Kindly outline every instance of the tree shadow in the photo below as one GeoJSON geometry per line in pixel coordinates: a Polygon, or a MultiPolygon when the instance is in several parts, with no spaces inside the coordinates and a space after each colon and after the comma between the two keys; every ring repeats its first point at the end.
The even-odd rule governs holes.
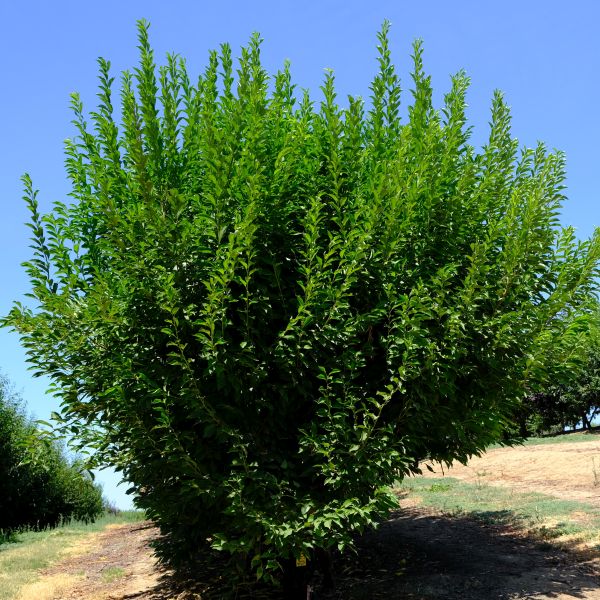
{"type": "MultiPolygon", "coordinates": [[[[418,600],[511,600],[530,598],[589,599],[595,589],[600,597],[600,578],[593,557],[574,548],[558,547],[547,542],[525,537],[514,524],[514,515],[509,511],[487,511],[476,518],[463,516],[444,516],[428,513],[423,507],[397,510],[376,530],[367,532],[357,540],[357,552],[334,557],[333,568],[336,590],[327,594],[317,589],[314,600],[366,600],[389,599],[418,600]]],[[[125,596],[123,600],[164,600],[168,598],[213,600],[224,599],[286,600],[279,591],[266,588],[251,588],[232,593],[231,581],[227,577],[226,562],[218,555],[211,554],[201,558],[194,570],[194,575],[188,577],[165,572],[154,589],[139,595],[125,596]]]]}
{"type": "Polygon", "coordinates": [[[526,537],[514,527],[514,515],[508,511],[486,511],[475,518],[428,514],[419,508],[397,511],[375,531],[369,532],[358,541],[358,554],[355,558],[343,557],[340,565],[343,576],[338,579],[338,590],[330,598],[349,600],[392,598],[434,600],[499,600],[536,597],[551,598],[589,598],[588,592],[600,589],[600,579],[591,557],[573,548],[569,549],[526,537]]]}

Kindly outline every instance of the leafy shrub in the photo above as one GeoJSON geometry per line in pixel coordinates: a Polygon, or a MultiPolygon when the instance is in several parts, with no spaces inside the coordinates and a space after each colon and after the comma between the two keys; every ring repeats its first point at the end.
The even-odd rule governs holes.
{"type": "Polygon", "coordinates": [[[35,426],[26,418],[16,397],[10,393],[6,379],[0,379],[0,528],[4,533],[24,528],[38,528],[51,527],[72,519],[87,521],[93,520],[102,513],[101,490],[82,472],[80,464],[68,462],[59,445],[40,438],[35,426]]]}
{"type": "Polygon", "coordinates": [[[79,135],[65,146],[72,198],[42,217],[30,179],[24,178],[35,255],[27,264],[35,307],[16,305],[6,322],[19,331],[34,367],[52,377],[63,400],[63,427],[78,432],[81,445],[94,448],[96,461],[117,466],[131,483],[139,503],[168,535],[162,551],[168,559],[187,558],[208,543],[239,558],[261,578],[313,550],[351,545],[353,535],[374,523],[394,503],[387,486],[418,469],[420,460],[463,461],[502,437],[527,385],[568,369],[569,360],[586,334],[588,308],[598,272],[600,236],[579,243],[572,229],[557,226],[564,185],[564,157],[540,147],[520,151],[511,135],[509,111],[499,92],[494,95],[489,140],[479,153],[470,144],[465,112],[468,79],[462,72],[453,77],[441,112],[433,109],[431,81],[423,69],[421,44],[414,44],[413,99],[405,122],[400,116],[400,85],[388,51],[387,24],[379,36],[379,70],[372,83],[370,104],[355,96],[339,105],[332,72],[326,73],[319,104],[294,89],[288,64],[271,79],[261,67],[258,35],[243,49],[236,72],[228,44],[213,52],[197,84],[192,83],[183,60],[173,55],[157,71],[144,22],[139,26],[140,67],[121,76],[120,123],[113,117],[111,64],[100,58],[100,106],[86,118],[79,96],[71,100],[79,135]]]}

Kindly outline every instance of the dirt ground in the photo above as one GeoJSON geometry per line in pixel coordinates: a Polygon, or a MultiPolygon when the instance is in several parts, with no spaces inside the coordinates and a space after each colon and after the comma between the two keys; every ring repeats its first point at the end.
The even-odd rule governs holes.
{"type": "Polygon", "coordinates": [[[156,586],[161,575],[158,569],[149,544],[158,534],[157,529],[148,523],[129,524],[109,526],[103,531],[71,549],[62,561],[42,571],[40,579],[22,589],[18,600],[121,600],[140,597],[139,593],[144,593],[156,586]]]}
{"type": "MultiPolygon", "coordinates": [[[[600,564],[598,560],[577,550],[560,549],[528,539],[508,525],[491,525],[464,518],[442,516],[417,505],[409,498],[403,498],[400,509],[376,531],[367,534],[358,543],[358,555],[333,558],[336,592],[318,596],[318,600],[373,600],[381,598],[415,600],[542,600],[600,599],[600,564]]],[[[199,566],[200,583],[190,588],[175,580],[171,573],[156,567],[149,543],[158,535],[156,529],[145,523],[112,527],[99,535],[91,546],[73,553],[62,562],[42,572],[39,582],[22,591],[20,600],[202,600],[227,598],[227,582],[217,564],[199,566]]],[[[468,481],[484,481],[489,484],[506,486],[517,491],[538,491],[563,498],[580,500],[599,505],[600,499],[600,441],[493,450],[467,465],[453,468],[447,475],[468,481]]],[[[281,598],[265,592],[253,598],[281,598]]]]}
{"type": "Polygon", "coordinates": [[[346,572],[338,582],[337,600],[398,599],[409,600],[481,600],[552,599],[556,600],[589,599],[600,599],[600,582],[598,566],[585,557],[534,542],[505,526],[487,526],[467,518],[443,517],[419,508],[408,508],[397,513],[377,531],[367,535],[360,543],[358,560],[349,560],[346,572]]]}
{"type": "Polygon", "coordinates": [[[512,448],[500,448],[489,451],[481,457],[471,459],[467,466],[456,465],[446,472],[438,465],[434,465],[437,476],[444,474],[468,482],[479,482],[506,487],[518,492],[534,491],[565,499],[583,501],[600,507],[600,435],[591,435],[592,441],[555,444],[532,445],[512,448]]]}

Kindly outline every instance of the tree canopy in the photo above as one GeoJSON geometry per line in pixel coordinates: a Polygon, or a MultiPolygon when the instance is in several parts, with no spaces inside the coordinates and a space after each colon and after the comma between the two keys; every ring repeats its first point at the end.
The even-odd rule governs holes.
{"type": "Polygon", "coordinates": [[[25,265],[31,281],[32,305],[16,304],[5,323],[19,331],[33,366],[53,380],[62,404],[62,426],[78,433],[81,445],[93,449],[96,462],[116,466],[131,483],[138,502],[168,535],[165,556],[187,558],[206,544],[244,558],[259,577],[276,575],[282,564],[320,548],[343,547],[394,504],[388,486],[417,470],[422,460],[462,461],[502,438],[526,390],[551,377],[563,377],[585,334],[598,271],[600,236],[580,242],[572,229],[559,226],[565,174],[564,156],[540,146],[521,149],[511,134],[509,110],[500,92],[493,95],[489,139],[480,151],[471,146],[465,99],[469,81],[463,71],[453,76],[441,110],[435,109],[420,42],[414,43],[411,102],[403,116],[399,79],[390,56],[387,23],[378,36],[379,69],[372,81],[369,100],[336,97],[334,73],[327,71],[317,100],[293,86],[289,64],[270,77],[261,65],[258,34],[243,48],[236,69],[229,44],[211,52],[204,72],[194,83],[182,58],[169,54],[165,65],[156,67],[145,22],[139,24],[140,65],[121,75],[120,107],[115,111],[109,61],[99,59],[99,105],[87,115],[77,94],[71,98],[77,137],[66,142],[66,168],[72,187],[70,198],[42,216],[31,180],[25,176],[25,199],[31,212],[33,258],[25,265]]]}

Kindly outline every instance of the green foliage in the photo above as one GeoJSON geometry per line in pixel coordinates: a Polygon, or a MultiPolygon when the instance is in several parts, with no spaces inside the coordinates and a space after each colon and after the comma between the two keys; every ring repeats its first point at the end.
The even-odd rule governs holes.
{"type": "Polygon", "coordinates": [[[597,313],[586,342],[583,347],[582,359],[567,381],[552,382],[541,390],[527,397],[519,411],[519,416],[524,430],[529,434],[537,434],[563,431],[565,427],[575,428],[580,424],[585,429],[589,428],[593,419],[600,409],[600,338],[599,313],[597,313]]]}
{"type": "Polygon", "coordinates": [[[510,113],[500,93],[494,94],[489,140],[479,153],[470,145],[465,113],[468,77],[455,74],[441,111],[433,109],[431,79],[424,73],[421,43],[414,44],[412,98],[407,120],[400,117],[400,84],[389,54],[387,23],[379,35],[379,70],[372,83],[369,103],[356,96],[338,101],[333,72],[326,72],[319,103],[295,90],[288,65],[270,78],[260,65],[261,38],[253,36],[234,69],[230,46],[211,52],[205,72],[193,83],[181,58],[169,55],[165,66],[156,68],[145,22],[139,24],[140,66],[121,75],[120,123],[113,117],[111,64],[100,58],[99,106],[86,117],[78,95],[71,99],[78,136],[66,144],[66,168],[72,184],[71,201],[41,216],[32,182],[25,176],[25,199],[31,212],[33,258],[26,264],[34,306],[16,305],[5,322],[20,332],[32,365],[52,378],[62,402],[61,428],[76,435],[98,463],[115,465],[131,483],[139,503],[169,536],[162,550],[171,558],[186,558],[207,543],[244,559],[258,577],[272,577],[283,562],[319,548],[343,547],[393,505],[387,486],[417,469],[420,460],[464,461],[501,437],[527,385],[567,371],[586,329],[588,307],[598,272],[600,238],[579,242],[572,229],[557,226],[564,185],[564,156],[539,147],[520,151],[510,132],[510,113]]]}
{"type": "Polygon", "coordinates": [[[81,469],[81,465],[69,462],[57,444],[42,438],[34,425],[27,420],[20,408],[18,400],[10,393],[7,380],[0,379],[0,531],[6,540],[11,538],[10,532],[21,529],[53,527],[63,522],[73,519],[86,522],[93,520],[103,512],[101,491],[81,469]]]}

